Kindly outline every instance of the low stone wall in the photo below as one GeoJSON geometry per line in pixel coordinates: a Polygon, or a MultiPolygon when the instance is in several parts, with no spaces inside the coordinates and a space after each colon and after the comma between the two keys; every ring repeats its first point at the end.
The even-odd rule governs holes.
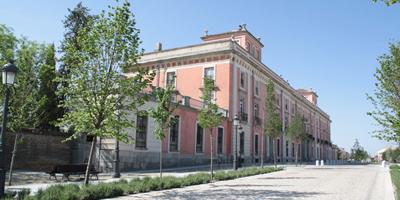
{"type": "MultiPolygon", "coordinates": [[[[140,152],[124,151],[120,151],[120,167],[121,171],[128,171],[150,169],[159,169],[159,152],[140,152]]],[[[163,154],[163,167],[167,168],[180,167],[190,166],[203,165],[209,164],[210,161],[208,156],[200,154],[195,155],[191,154],[169,153],[167,154],[163,154]]],[[[99,165],[99,169],[104,172],[110,172],[113,170],[114,156],[114,150],[102,150],[100,154],[99,165]]],[[[231,162],[231,159],[224,156],[214,157],[216,165],[218,161],[222,163],[226,163],[231,162]]]]}
{"type": "MultiPolygon", "coordinates": [[[[17,146],[17,150],[14,165],[14,169],[18,169],[40,171],[46,171],[50,169],[53,165],[60,164],[67,164],[71,162],[71,150],[72,142],[61,142],[66,138],[59,133],[58,134],[50,133],[40,133],[24,132],[19,134],[20,141],[17,146]]],[[[5,160],[4,160],[6,169],[8,169],[11,160],[11,156],[13,148],[15,136],[15,133],[6,133],[4,138],[5,146],[5,160]]]]}

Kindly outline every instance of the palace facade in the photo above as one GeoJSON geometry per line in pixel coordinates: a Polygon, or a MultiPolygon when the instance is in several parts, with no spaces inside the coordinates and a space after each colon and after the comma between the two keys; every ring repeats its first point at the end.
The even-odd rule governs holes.
{"type": "MultiPolygon", "coordinates": [[[[202,92],[203,78],[208,77],[214,79],[218,90],[214,95],[216,103],[224,115],[224,121],[214,131],[214,158],[220,163],[227,163],[232,162],[236,141],[233,119],[235,115],[239,115],[241,128],[237,133],[237,150],[242,161],[248,163],[258,163],[263,155],[266,162],[273,160],[273,148],[275,148],[278,162],[292,162],[294,158],[294,149],[298,147],[300,157],[303,161],[324,160],[335,160],[337,154],[331,144],[330,117],[317,105],[318,95],[314,90],[295,89],[286,81],[261,62],[263,45],[260,39],[255,37],[247,30],[245,25],[240,25],[238,30],[217,34],[210,34],[206,32],[202,38],[203,43],[171,49],[163,49],[159,43],[154,52],[145,53],[141,58],[138,66],[152,70],[156,73],[153,86],[163,87],[169,84],[175,86],[176,92],[175,101],[181,103],[175,113],[178,122],[171,128],[162,143],[162,150],[166,167],[208,164],[210,153],[210,134],[198,125],[197,115],[202,106],[200,99],[202,92]],[[269,138],[263,134],[264,126],[264,120],[269,114],[264,112],[266,91],[265,87],[267,80],[272,80],[275,86],[276,105],[279,109],[282,123],[282,135],[277,138],[269,138]],[[305,118],[308,135],[300,144],[296,144],[285,136],[285,130],[296,112],[298,112],[305,118]]],[[[134,116],[139,131],[132,130],[130,134],[135,140],[135,144],[120,144],[120,165],[122,169],[157,168],[159,160],[160,142],[153,137],[154,121],[149,117],[141,117],[134,116]]],[[[115,141],[111,140],[104,140],[100,148],[100,162],[105,170],[112,168],[113,153],[115,141]]],[[[156,104],[150,101],[142,109],[148,109],[156,104]]]]}

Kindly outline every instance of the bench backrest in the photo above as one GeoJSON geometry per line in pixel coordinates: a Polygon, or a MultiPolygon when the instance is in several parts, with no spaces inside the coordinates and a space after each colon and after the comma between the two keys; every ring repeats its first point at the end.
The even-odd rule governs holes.
{"type": "MultiPolygon", "coordinates": [[[[70,164],[66,165],[56,165],[55,168],[56,172],[60,173],[67,172],[76,173],[81,172],[85,172],[86,170],[87,165],[85,164],[70,164]]],[[[91,165],[90,170],[91,171],[95,171],[95,169],[93,165],[91,165]]]]}

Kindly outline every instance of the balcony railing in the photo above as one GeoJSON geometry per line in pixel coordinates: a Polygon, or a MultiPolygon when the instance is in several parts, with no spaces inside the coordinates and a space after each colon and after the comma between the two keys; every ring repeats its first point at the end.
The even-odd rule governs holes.
{"type": "MultiPolygon", "coordinates": [[[[192,108],[198,110],[202,109],[204,107],[204,103],[202,101],[194,99],[188,96],[184,96],[182,95],[176,94],[175,101],[177,103],[179,102],[181,106],[192,108]]],[[[228,117],[228,110],[219,107],[217,111],[223,115],[223,117],[228,117]]]]}
{"type": "Polygon", "coordinates": [[[239,114],[239,118],[241,122],[247,123],[248,121],[248,114],[243,112],[240,112],[239,114]]]}

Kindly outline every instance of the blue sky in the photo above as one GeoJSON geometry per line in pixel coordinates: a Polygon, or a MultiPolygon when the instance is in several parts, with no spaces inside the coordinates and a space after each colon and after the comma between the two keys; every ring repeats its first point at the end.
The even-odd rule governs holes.
{"type": "MultiPolygon", "coordinates": [[[[199,43],[204,30],[208,29],[210,34],[234,30],[239,24],[246,23],[249,31],[261,38],[265,46],[263,50],[263,62],[286,79],[296,88],[313,88],[319,94],[318,105],[331,116],[332,141],[349,150],[356,138],[371,154],[388,144],[371,137],[370,132],[377,128],[366,114],[373,107],[366,99],[366,93],[372,93],[374,88],[374,73],[377,66],[377,57],[386,53],[390,42],[400,41],[400,5],[387,7],[381,3],[373,3],[369,0],[303,1],[227,1],[206,0],[202,1],[172,0],[168,1],[156,0],[132,1],[132,9],[136,16],[137,26],[141,31],[142,47],[146,50],[152,50],[156,42],[161,41],[165,49],[199,43]]],[[[0,23],[12,27],[17,35],[23,35],[35,41],[59,44],[64,31],[62,21],[67,13],[67,8],[72,8],[80,1],[72,0],[57,1],[51,0],[20,0],[2,2],[0,9],[0,23]]],[[[82,1],[95,13],[107,8],[107,1],[82,1]]]]}

